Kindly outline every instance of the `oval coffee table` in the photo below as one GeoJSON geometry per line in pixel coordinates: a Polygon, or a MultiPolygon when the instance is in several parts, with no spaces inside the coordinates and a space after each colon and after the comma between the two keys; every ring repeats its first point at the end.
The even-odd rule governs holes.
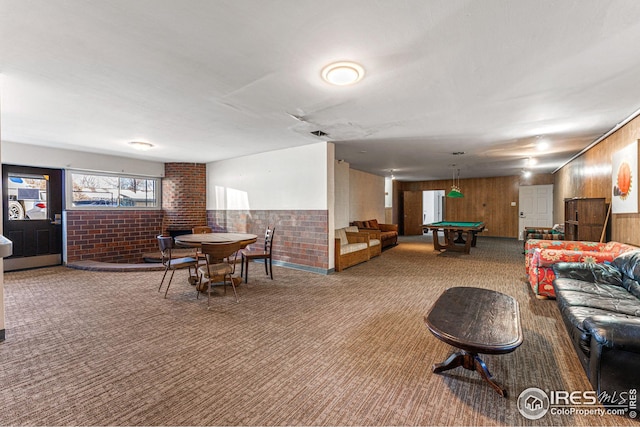
{"type": "Polygon", "coordinates": [[[433,366],[433,372],[438,373],[461,366],[467,369],[477,371],[502,397],[506,397],[507,391],[493,380],[491,375],[479,354],[503,354],[513,352],[523,341],[518,302],[513,297],[495,291],[472,287],[454,287],[445,290],[434,304],[425,319],[426,326],[439,339],[459,349],[446,360],[433,366]]]}

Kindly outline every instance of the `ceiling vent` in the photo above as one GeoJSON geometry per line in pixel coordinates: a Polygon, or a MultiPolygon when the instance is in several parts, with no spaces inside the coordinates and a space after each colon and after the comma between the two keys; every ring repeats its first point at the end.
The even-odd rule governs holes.
{"type": "Polygon", "coordinates": [[[320,130],[316,130],[316,131],[309,132],[314,136],[321,137],[328,136],[328,134],[320,130]]]}

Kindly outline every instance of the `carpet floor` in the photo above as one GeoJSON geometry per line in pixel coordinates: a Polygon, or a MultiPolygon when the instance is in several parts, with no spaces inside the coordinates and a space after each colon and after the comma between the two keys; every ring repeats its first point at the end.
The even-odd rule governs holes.
{"type": "Polygon", "coordinates": [[[429,237],[403,237],[400,244],[368,262],[329,276],[275,266],[273,282],[264,275],[262,265],[251,265],[250,283],[239,286],[240,303],[236,303],[232,291],[217,290],[208,311],[206,297],[198,299],[185,270],[177,272],[166,300],[157,290],[162,272],[92,272],[59,267],[5,273],[6,341],[0,343],[0,424],[5,425],[390,425],[639,425],[631,419],[614,415],[548,414],[535,422],[522,417],[517,408],[518,395],[527,388],[576,391],[591,389],[570,342],[554,300],[535,300],[525,279],[521,241],[480,236],[470,255],[434,251],[429,237]],[[454,349],[434,337],[425,326],[423,318],[440,294],[450,286],[475,286],[507,293],[519,301],[525,342],[511,354],[483,356],[495,379],[510,391],[503,399],[474,372],[460,368],[433,375],[431,365],[445,360],[454,349]]]}

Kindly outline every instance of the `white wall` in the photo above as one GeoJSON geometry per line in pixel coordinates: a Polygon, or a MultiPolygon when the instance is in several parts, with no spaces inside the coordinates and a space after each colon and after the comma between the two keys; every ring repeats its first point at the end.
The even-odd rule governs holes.
{"type": "Polygon", "coordinates": [[[2,162],[6,164],[63,169],[74,169],[101,172],[122,173],[153,177],[164,177],[164,163],[122,157],[37,146],[3,141],[0,149],[2,162]]]}
{"type": "Polygon", "coordinates": [[[377,219],[379,223],[384,223],[385,217],[385,178],[380,176],[352,169],[350,169],[349,177],[350,221],[362,220],[377,219]]]}
{"type": "Polygon", "coordinates": [[[349,163],[344,162],[335,162],[335,228],[341,228],[349,225],[350,209],[350,189],[349,178],[350,174],[349,163]]]}
{"type": "Polygon", "coordinates": [[[257,154],[234,159],[212,162],[207,164],[207,210],[329,210],[328,199],[328,157],[329,143],[323,142],[315,144],[257,154]]]}

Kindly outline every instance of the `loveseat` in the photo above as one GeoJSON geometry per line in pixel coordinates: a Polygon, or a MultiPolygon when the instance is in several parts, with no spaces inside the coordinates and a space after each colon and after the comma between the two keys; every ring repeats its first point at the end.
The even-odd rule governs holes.
{"type": "Polygon", "coordinates": [[[370,260],[370,238],[368,233],[347,231],[347,227],[335,230],[335,271],[339,272],[346,268],[370,260]]]}
{"type": "Polygon", "coordinates": [[[564,240],[564,227],[557,225],[553,227],[525,227],[523,234],[525,242],[530,239],[545,240],[564,240]]]}
{"type": "Polygon", "coordinates": [[[374,230],[370,229],[362,230],[355,226],[350,226],[345,228],[347,233],[357,233],[361,232],[365,233],[369,235],[369,251],[370,259],[381,254],[382,245],[381,240],[381,234],[380,230],[374,230]]]}
{"type": "Polygon", "coordinates": [[[601,243],[597,242],[577,241],[543,240],[530,239],[525,243],[525,267],[531,288],[537,298],[555,298],[553,284],[555,277],[552,265],[563,262],[602,263],[613,260],[617,256],[628,251],[638,249],[634,246],[617,242],[601,243]]]}
{"type": "Polygon", "coordinates": [[[363,221],[354,221],[349,224],[352,226],[356,226],[361,231],[372,230],[376,230],[380,231],[380,236],[382,247],[382,249],[391,246],[397,245],[398,237],[398,224],[383,224],[379,223],[375,218],[371,220],[363,221]]]}
{"type": "Polygon", "coordinates": [[[615,403],[606,398],[614,396],[627,399],[629,390],[639,388],[640,382],[640,249],[617,255],[610,264],[578,263],[558,263],[554,265],[556,277],[553,283],[558,306],[576,352],[589,379],[604,405],[615,403]]]}

